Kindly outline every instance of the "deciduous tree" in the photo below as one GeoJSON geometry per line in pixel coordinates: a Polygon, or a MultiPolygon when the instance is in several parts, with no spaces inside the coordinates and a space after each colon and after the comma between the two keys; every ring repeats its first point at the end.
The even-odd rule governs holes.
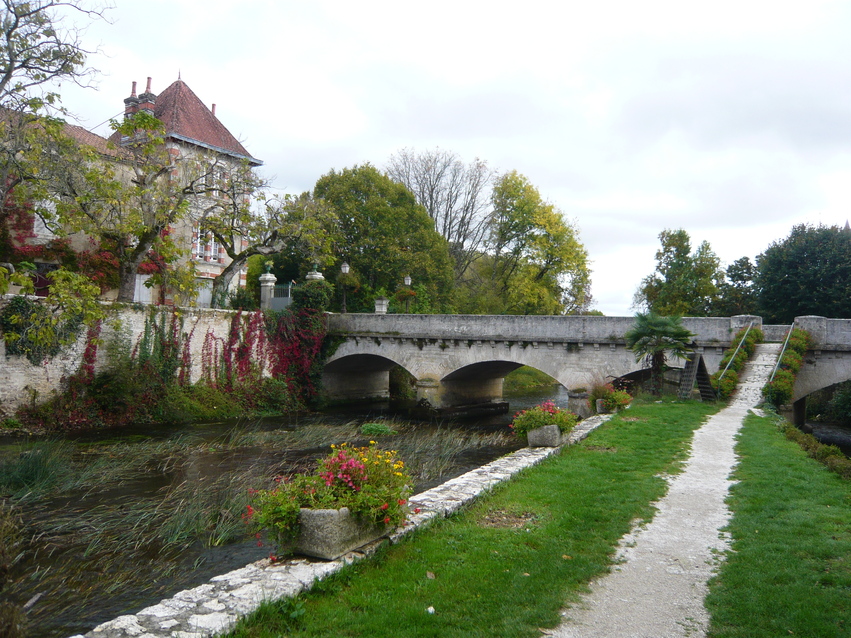
{"type": "Polygon", "coordinates": [[[339,232],[336,249],[341,261],[347,261],[360,280],[361,288],[348,299],[350,309],[369,309],[376,294],[392,295],[400,287],[405,276],[410,275],[416,284],[424,285],[439,309],[446,308],[452,285],[452,268],[447,242],[434,228],[433,222],[411,192],[402,184],[394,181],[368,163],[339,171],[331,171],[318,180],[313,194],[333,207],[339,219],[339,232]]]}
{"type": "Polygon", "coordinates": [[[499,314],[557,314],[581,312],[590,304],[590,273],[587,262],[587,252],[578,237],[578,232],[555,206],[543,200],[538,190],[521,174],[511,171],[497,180],[492,193],[493,212],[487,226],[486,255],[465,284],[464,294],[469,311],[499,314]]]}
{"type": "Polygon", "coordinates": [[[725,279],[719,283],[717,300],[711,305],[711,314],[715,316],[730,316],[746,314],[753,314],[757,312],[757,298],[754,286],[754,280],[756,273],[756,268],[748,257],[742,257],[729,265],[724,271],[725,279]]]}
{"type": "Polygon", "coordinates": [[[279,199],[265,199],[260,189],[265,185],[247,166],[229,178],[220,196],[204,209],[199,223],[201,234],[211,232],[232,260],[213,281],[212,307],[221,307],[232,277],[254,255],[272,256],[286,250],[306,256],[309,260],[324,263],[331,253],[332,242],[336,232],[336,216],[331,206],[307,193],[297,197],[289,196],[279,199]]]}
{"type": "Polygon", "coordinates": [[[439,149],[417,152],[412,149],[403,149],[391,157],[387,167],[388,175],[408,188],[434,221],[435,229],[447,240],[452,258],[456,284],[462,280],[471,264],[482,255],[490,207],[490,194],[494,173],[484,161],[477,159],[465,165],[456,153],[439,149]]]}
{"type": "Polygon", "coordinates": [[[659,234],[662,247],[656,254],[657,270],[643,280],[635,296],[634,305],[661,315],[707,316],[718,297],[718,288],[723,278],[720,261],[707,242],[703,241],[693,253],[689,235],[684,229],[666,230],[659,234]]]}
{"type": "Polygon", "coordinates": [[[84,47],[81,36],[85,26],[68,21],[80,17],[86,23],[103,17],[102,10],[86,8],[83,2],[46,0],[3,0],[0,10],[0,227],[6,226],[9,216],[23,203],[28,201],[29,193],[22,186],[34,178],[34,168],[28,162],[34,155],[27,150],[41,146],[45,127],[61,128],[61,123],[49,115],[60,113],[59,96],[52,84],[57,81],[72,81],[82,85],[93,72],[85,67],[86,57],[91,51],[84,47]]]}
{"type": "Polygon", "coordinates": [[[36,199],[44,203],[40,213],[60,232],[80,232],[115,247],[119,273],[118,301],[133,302],[138,267],[162,242],[168,241],[169,229],[187,214],[190,198],[213,187],[207,177],[213,174],[216,167],[198,159],[187,158],[171,152],[164,143],[165,128],[161,122],[143,110],[120,122],[113,122],[113,127],[126,142],[116,149],[113,156],[105,157],[97,150],[59,133],[52,138],[52,147],[43,152],[39,172],[41,191],[36,199]]]}

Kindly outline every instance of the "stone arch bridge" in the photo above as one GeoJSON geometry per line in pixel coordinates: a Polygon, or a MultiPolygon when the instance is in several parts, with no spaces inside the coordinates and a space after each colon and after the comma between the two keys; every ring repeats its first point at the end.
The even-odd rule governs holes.
{"type": "MultiPolygon", "coordinates": [[[[588,387],[595,379],[625,376],[643,367],[625,347],[624,334],[634,323],[633,317],[558,316],[391,315],[342,314],[329,316],[329,332],[341,341],[326,363],[323,374],[323,387],[327,398],[332,401],[357,400],[388,397],[389,370],[398,364],[416,378],[417,400],[426,399],[434,408],[445,409],[501,401],[504,375],[523,365],[530,366],[549,375],[567,388],[588,387]]],[[[761,325],[760,317],[738,316],[730,318],[685,318],[682,323],[694,334],[695,350],[702,354],[711,371],[715,369],[737,330],[753,321],[761,325]]]]}
{"type": "MultiPolygon", "coordinates": [[[[339,339],[339,344],[323,369],[323,387],[328,399],[341,401],[386,398],[389,394],[389,370],[398,364],[416,379],[417,399],[424,399],[439,409],[496,402],[501,399],[504,375],[523,365],[530,366],[548,374],[569,389],[588,385],[598,378],[622,377],[643,368],[625,347],[624,334],[634,323],[633,317],[565,316],[506,316],[329,314],[329,333],[339,339]]],[[[851,320],[808,316],[795,318],[795,325],[807,330],[814,339],[794,388],[794,419],[802,424],[808,394],[851,378],[851,320]]],[[[732,317],[684,318],[683,325],[694,334],[695,352],[702,354],[710,373],[716,370],[723,353],[738,330],[752,322],[764,330],[767,341],[783,341],[789,326],[763,325],[760,316],[741,315],[732,317]]]]}

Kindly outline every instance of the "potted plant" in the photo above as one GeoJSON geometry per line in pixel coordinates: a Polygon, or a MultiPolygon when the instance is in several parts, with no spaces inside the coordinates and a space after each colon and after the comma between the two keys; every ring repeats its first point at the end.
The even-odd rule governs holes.
{"type": "Polygon", "coordinates": [[[632,398],[630,394],[623,390],[612,389],[602,400],[603,410],[608,413],[615,413],[627,407],[631,404],[632,398]]]}
{"type": "Polygon", "coordinates": [[[530,447],[554,447],[561,444],[562,435],[569,433],[579,420],[576,414],[559,408],[551,401],[545,401],[544,403],[516,414],[510,426],[518,437],[526,438],[530,447]]]}
{"type": "Polygon", "coordinates": [[[408,512],[407,499],[411,492],[411,480],[396,452],[380,450],[372,440],[368,447],[332,446],[331,454],[320,461],[316,473],[297,475],[289,480],[280,480],[274,489],[254,491],[254,503],[248,507],[246,518],[260,530],[265,529],[278,546],[280,553],[294,552],[326,559],[334,559],[384,535],[404,522],[408,512]]]}
{"type": "Polygon", "coordinates": [[[595,411],[599,414],[613,413],[625,408],[631,403],[633,397],[629,393],[624,390],[615,389],[611,383],[598,383],[593,386],[588,398],[589,408],[595,411]]]}

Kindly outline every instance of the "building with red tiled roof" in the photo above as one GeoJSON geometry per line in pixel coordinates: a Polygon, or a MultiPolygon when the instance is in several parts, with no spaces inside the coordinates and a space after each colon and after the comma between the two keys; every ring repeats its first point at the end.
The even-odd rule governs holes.
{"type": "MultiPolygon", "coordinates": [[[[157,96],[151,91],[151,78],[147,78],[146,92],[136,95],[136,82],[132,83],[131,95],[125,99],[125,118],[144,110],[164,123],[165,129],[165,143],[172,157],[184,166],[196,167],[196,178],[204,191],[193,195],[188,216],[171,230],[171,236],[186,246],[199,283],[200,293],[196,303],[200,306],[209,306],[212,280],[222,273],[231,260],[222,246],[218,245],[211,234],[201,236],[198,223],[204,211],[224,195],[220,186],[229,175],[234,175],[247,166],[252,169],[261,165],[261,161],[253,157],[215,115],[215,104],[209,109],[181,78],[174,82],[157,96]]],[[[105,158],[120,163],[129,157],[123,147],[131,140],[116,132],[107,139],[76,125],[65,124],[65,133],[78,143],[92,148],[105,158]]],[[[167,300],[167,295],[144,286],[149,275],[137,274],[135,301],[150,302],[154,299],[167,300]]],[[[35,218],[28,243],[46,244],[57,238],[35,218]]],[[[72,237],[72,247],[77,251],[88,245],[86,236],[76,236],[72,237]]],[[[230,282],[230,290],[244,285],[245,274],[245,269],[230,282]]],[[[44,263],[45,268],[55,268],[52,263],[44,263]]]]}
{"type": "MultiPolygon", "coordinates": [[[[215,115],[215,104],[208,108],[182,79],[175,81],[158,95],[152,92],[152,79],[148,77],[145,91],[137,96],[136,90],[137,82],[132,82],[131,95],[124,99],[126,118],[140,111],[146,111],[164,123],[166,145],[182,156],[216,165],[210,170],[219,176],[246,163],[252,168],[262,165],[262,161],[253,157],[215,115]]],[[[198,302],[200,306],[209,306],[211,281],[221,273],[230,260],[223,247],[218,245],[212,235],[201,236],[198,229],[196,216],[190,213],[188,222],[184,228],[175,229],[176,236],[191,244],[191,256],[198,278],[202,280],[198,302]]],[[[214,195],[199,195],[195,208],[201,211],[214,195]]],[[[128,141],[116,131],[109,140],[119,147],[128,141]]],[[[148,293],[142,284],[144,277],[139,275],[138,294],[143,302],[148,293]]],[[[245,285],[245,270],[240,275],[240,281],[231,283],[231,287],[245,285]]]]}

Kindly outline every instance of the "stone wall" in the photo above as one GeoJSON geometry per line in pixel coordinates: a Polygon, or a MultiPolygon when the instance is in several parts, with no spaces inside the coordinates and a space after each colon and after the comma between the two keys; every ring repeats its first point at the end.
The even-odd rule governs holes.
{"type": "MultiPolygon", "coordinates": [[[[6,356],[6,343],[0,338],[0,418],[11,416],[18,407],[30,402],[40,403],[62,389],[65,379],[79,370],[86,344],[86,333],[84,329],[75,343],[63,349],[59,355],[39,365],[33,365],[23,356],[6,356]]],[[[209,332],[222,342],[227,341],[234,311],[180,308],[176,311],[183,321],[182,332],[188,337],[191,360],[191,381],[197,381],[202,375],[202,350],[206,336],[209,332]]],[[[117,338],[122,340],[132,348],[138,343],[145,327],[145,319],[153,311],[171,314],[171,308],[118,304],[109,304],[108,318],[104,321],[100,337],[102,343],[98,350],[96,370],[102,370],[109,365],[106,344],[117,338]]]]}

